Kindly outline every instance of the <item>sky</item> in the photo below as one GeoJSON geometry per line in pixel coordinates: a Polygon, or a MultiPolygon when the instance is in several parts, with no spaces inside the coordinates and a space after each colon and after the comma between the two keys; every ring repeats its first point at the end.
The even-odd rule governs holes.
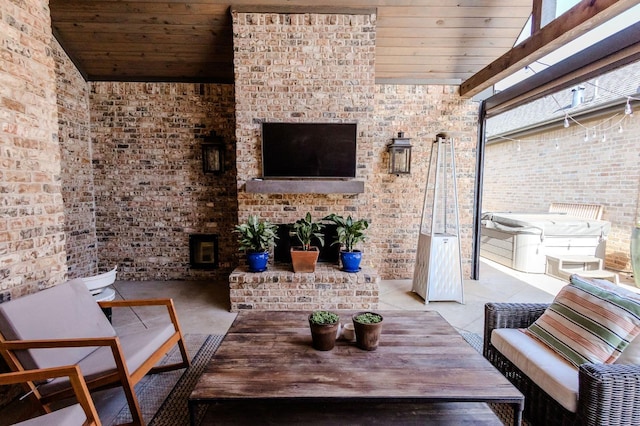
{"type": "MultiPolygon", "coordinates": [[[[556,63],[623,29],[640,21],[640,3],[624,13],[617,16],[582,36],[537,61],[529,66],[530,70],[521,70],[506,78],[495,85],[495,90],[502,90],[527,78],[535,72],[541,71],[548,66],[556,63]]],[[[557,0],[557,7],[556,16],[559,16],[579,2],[579,0],[557,0]]],[[[527,34],[530,30],[526,28],[522,32],[527,34]]]]}

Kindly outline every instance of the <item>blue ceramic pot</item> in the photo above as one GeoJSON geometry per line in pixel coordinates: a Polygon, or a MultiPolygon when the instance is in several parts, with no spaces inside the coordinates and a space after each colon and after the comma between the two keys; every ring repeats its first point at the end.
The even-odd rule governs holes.
{"type": "Polygon", "coordinates": [[[264,272],[267,268],[267,264],[269,256],[269,252],[252,252],[247,254],[247,261],[250,272],[264,272]]]}
{"type": "Polygon", "coordinates": [[[358,272],[360,269],[360,265],[362,258],[362,252],[358,251],[348,252],[342,251],[340,254],[343,267],[343,271],[348,272],[358,272]]]}

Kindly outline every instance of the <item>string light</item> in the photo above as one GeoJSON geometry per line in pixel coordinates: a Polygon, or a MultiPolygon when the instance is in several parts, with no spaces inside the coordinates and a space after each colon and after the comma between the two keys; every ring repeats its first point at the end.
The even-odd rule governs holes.
{"type": "Polygon", "coordinates": [[[627,96],[627,100],[624,111],[625,115],[633,115],[633,111],[632,107],[630,103],[631,98],[627,96]]]}
{"type": "MultiPolygon", "coordinates": [[[[620,119],[613,121],[616,117],[622,115],[618,113],[610,117],[593,126],[589,127],[579,122],[570,116],[568,118],[584,130],[584,135],[583,139],[585,143],[592,139],[597,139],[599,133],[601,142],[606,142],[607,138],[607,133],[617,130],[618,133],[624,133],[623,121],[630,116],[623,114],[620,119]],[[611,122],[611,126],[605,126],[606,122],[611,122]]],[[[577,134],[576,132],[569,135],[553,139],[555,148],[559,150],[560,141],[575,138],[577,134]]],[[[505,136],[495,136],[499,139],[515,142],[517,151],[521,151],[521,140],[507,137],[505,136]]],[[[538,143],[547,141],[550,139],[527,139],[527,142],[538,143]]]]}
{"type": "MultiPolygon", "coordinates": [[[[586,132],[584,140],[587,141],[588,137],[589,128],[581,123],[565,111],[565,116],[563,120],[563,128],[570,128],[570,121],[585,129],[586,132]]],[[[623,119],[627,116],[633,116],[633,109],[630,101],[637,99],[629,96],[628,96],[625,106],[623,119]]],[[[597,126],[593,126],[592,138],[595,139],[597,138],[597,126]]],[[[619,133],[623,133],[622,123],[621,125],[622,119],[620,122],[616,124],[619,133]]],[[[560,108],[560,103],[552,96],[560,108]]],[[[619,114],[615,114],[609,119],[612,119],[619,114]]]]}
{"type": "MultiPolygon", "coordinates": [[[[571,127],[570,120],[575,123],[578,127],[584,129],[584,142],[588,142],[591,134],[593,141],[597,139],[599,134],[601,135],[600,139],[603,143],[607,141],[607,132],[612,132],[617,128],[617,133],[622,134],[624,131],[622,122],[628,117],[632,117],[634,112],[631,101],[640,101],[639,97],[640,93],[631,96],[611,90],[598,84],[598,80],[595,80],[595,84],[589,81],[583,82],[595,88],[592,102],[597,96],[600,89],[618,96],[621,101],[626,97],[626,102],[624,106],[624,113],[620,120],[605,128],[605,122],[611,121],[620,114],[618,113],[604,120],[599,124],[592,126],[587,126],[581,123],[573,117],[566,111],[569,107],[562,105],[554,95],[550,95],[560,111],[564,110],[565,114],[563,121],[563,126],[565,129],[571,127]]],[[[574,138],[578,132],[573,132],[573,134],[554,139],[555,143],[555,150],[559,149],[559,140],[574,138]]],[[[517,142],[517,151],[521,151],[520,140],[501,136],[495,136],[499,139],[517,142]]],[[[535,74],[537,72],[529,65],[524,67],[525,72],[531,72],[535,74]]],[[[549,140],[539,140],[527,139],[527,142],[544,142],[549,140]]],[[[538,61],[533,61],[545,67],[551,66],[538,61]]],[[[555,110],[554,115],[559,111],[555,110]]]]}

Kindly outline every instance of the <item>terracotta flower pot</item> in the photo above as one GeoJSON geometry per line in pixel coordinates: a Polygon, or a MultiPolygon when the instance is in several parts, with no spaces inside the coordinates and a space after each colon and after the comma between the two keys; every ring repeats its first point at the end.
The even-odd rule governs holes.
{"type": "Polygon", "coordinates": [[[316,324],[309,321],[312,338],[312,345],[314,349],[322,351],[328,351],[334,348],[338,330],[339,322],[332,324],[316,324]]]}
{"type": "Polygon", "coordinates": [[[316,247],[312,247],[308,250],[304,250],[300,247],[293,247],[290,252],[292,260],[293,267],[294,273],[307,273],[314,272],[318,257],[319,257],[319,249],[316,247]]]}
{"type": "MultiPolygon", "coordinates": [[[[382,322],[367,324],[356,321],[357,316],[367,312],[359,312],[352,316],[356,338],[356,345],[361,349],[371,351],[376,350],[379,344],[379,339],[381,334],[382,322]]],[[[380,314],[375,313],[375,315],[382,317],[380,314]]]]}

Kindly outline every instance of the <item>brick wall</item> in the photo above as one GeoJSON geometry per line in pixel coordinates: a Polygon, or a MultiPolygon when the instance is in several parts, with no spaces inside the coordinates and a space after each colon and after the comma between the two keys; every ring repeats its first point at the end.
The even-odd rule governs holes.
{"type": "MultiPolygon", "coordinates": [[[[488,145],[486,151],[483,202],[483,211],[547,211],[551,202],[589,203],[605,205],[603,219],[611,222],[612,228],[607,241],[606,266],[617,270],[630,271],[629,256],[629,239],[634,222],[640,218],[639,206],[640,192],[640,169],[638,165],[640,150],[638,135],[640,131],[640,117],[636,114],[622,121],[623,132],[619,134],[619,127],[604,119],[580,122],[585,126],[606,129],[606,141],[602,142],[602,133],[585,141],[585,130],[575,124],[567,129],[561,128],[510,141],[488,145]]],[[[616,123],[621,118],[620,114],[614,118],[616,123]]]]}
{"type": "Polygon", "coordinates": [[[375,267],[384,279],[412,277],[428,160],[432,142],[439,131],[457,131],[457,148],[459,185],[465,276],[470,274],[469,261],[471,246],[471,212],[475,163],[476,105],[460,100],[453,87],[433,86],[376,86],[374,78],[375,46],[375,15],[348,15],[241,13],[233,12],[236,88],[239,217],[242,221],[251,213],[278,223],[294,222],[309,210],[316,219],[333,212],[371,219],[370,240],[364,247],[364,264],[375,267]],[[260,176],[260,123],[265,120],[283,122],[358,122],[358,160],[357,179],[365,181],[365,193],[356,195],[334,194],[254,194],[243,191],[245,181],[260,176]],[[414,138],[413,169],[411,176],[398,177],[387,173],[388,154],[385,147],[399,131],[406,131],[406,136],[414,138]]]}
{"type": "Polygon", "coordinates": [[[436,134],[444,132],[454,137],[454,144],[457,178],[461,244],[462,250],[463,276],[469,278],[471,271],[473,204],[475,173],[475,156],[478,104],[459,98],[455,86],[387,85],[377,85],[375,97],[375,121],[374,132],[379,136],[376,140],[376,151],[380,157],[372,177],[372,212],[375,212],[377,227],[376,241],[380,268],[386,278],[407,278],[413,275],[420,222],[423,208],[424,195],[432,147],[436,134]],[[385,146],[398,131],[404,131],[412,140],[412,162],[411,175],[396,176],[387,173],[388,159],[385,146]]]}
{"type": "Polygon", "coordinates": [[[237,248],[231,230],[237,219],[236,212],[233,85],[219,85],[151,83],[92,83],[90,97],[91,120],[96,198],[96,223],[101,267],[106,268],[118,265],[118,279],[154,280],[225,276],[235,264],[237,248]],[[220,269],[210,272],[190,269],[188,235],[197,233],[219,234],[220,269]],[[212,129],[226,141],[226,172],[220,176],[202,174],[201,141],[212,129]]]}
{"type": "Polygon", "coordinates": [[[89,115],[89,85],[82,76],[55,39],[52,40],[51,46],[55,61],[56,89],[58,112],[58,131],[61,154],[61,170],[62,194],[64,205],[68,278],[74,278],[95,275],[98,271],[98,257],[95,224],[95,205],[89,115]]]}
{"type": "Polygon", "coordinates": [[[9,292],[15,297],[57,284],[65,279],[67,273],[66,262],[63,200],[61,195],[60,154],[58,135],[54,62],[50,46],[51,28],[48,1],[27,0],[19,2],[0,2],[0,148],[0,191],[2,195],[0,211],[0,293],[3,297],[9,292]]]}

